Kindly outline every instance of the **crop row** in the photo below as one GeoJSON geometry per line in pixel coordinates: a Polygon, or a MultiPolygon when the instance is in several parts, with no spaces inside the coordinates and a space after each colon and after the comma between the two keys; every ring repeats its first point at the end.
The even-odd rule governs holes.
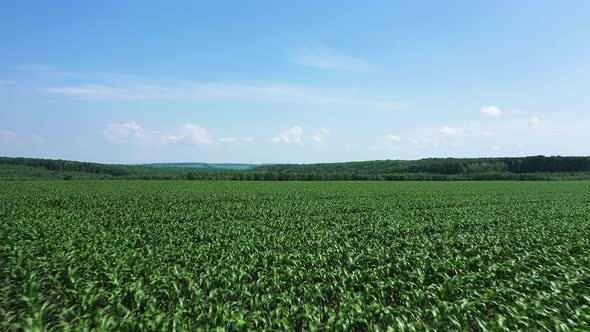
{"type": "Polygon", "coordinates": [[[582,330],[590,328],[590,182],[517,183],[513,182],[461,183],[353,183],[347,182],[287,183],[95,181],[45,182],[3,182],[0,193],[0,330],[86,330],[205,330],[221,327],[231,330],[263,329],[286,330],[505,330],[582,330]]]}

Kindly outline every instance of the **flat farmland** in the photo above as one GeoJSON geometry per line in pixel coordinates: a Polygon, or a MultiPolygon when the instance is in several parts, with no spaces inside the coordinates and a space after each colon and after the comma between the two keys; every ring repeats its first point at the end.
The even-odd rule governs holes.
{"type": "Polygon", "coordinates": [[[230,330],[266,329],[273,330],[539,330],[590,330],[590,182],[238,182],[194,181],[85,181],[18,181],[0,183],[0,330],[208,330],[220,327],[230,330]]]}

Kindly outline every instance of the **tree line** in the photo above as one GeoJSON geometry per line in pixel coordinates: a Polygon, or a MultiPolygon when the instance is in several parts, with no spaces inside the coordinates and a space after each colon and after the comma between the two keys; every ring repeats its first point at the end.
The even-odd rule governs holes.
{"type": "Polygon", "coordinates": [[[209,168],[183,168],[179,167],[118,165],[48,159],[0,157],[0,179],[39,178],[52,178],[75,179],[81,178],[110,179],[115,178],[119,179],[210,180],[261,181],[416,181],[475,180],[542,180],[565,179],[590,179],[590,157],[533,156],[512,158],[434,158],[411,161],[397,160],[315,164],[287,164],[259,166],[249,170],[213,170],[209,168]]]}
{"type": "Polygon", "coordinates": [[[495,158],[432,158],[409,161],[405,160],[389,160],[357,162],[310,164],[292,164],[261,166],[254,169],[256,171],[299,173],[338,173],[361,174],[395,174],[418,173],[441,174],[449,175],[458,174],[499,173],[544,173],[567,172],[590,172],[590,157],[531,156],[529,157],[495,158]]]}

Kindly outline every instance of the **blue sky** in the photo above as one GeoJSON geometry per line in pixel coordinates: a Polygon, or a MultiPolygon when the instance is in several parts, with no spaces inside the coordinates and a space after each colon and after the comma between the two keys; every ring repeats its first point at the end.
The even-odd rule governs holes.
{"type": "Polygon", "coordinates": [[[198,162],[298,163],[383,159],[414,159],[428,157],[457,157],[547,155],[590,155],[590,26],[588,1],[279,1],[169,1],[21,1],[0,2],[0,155],[54,158],[115,163],[167,162],[191,161],[198,162]]]}

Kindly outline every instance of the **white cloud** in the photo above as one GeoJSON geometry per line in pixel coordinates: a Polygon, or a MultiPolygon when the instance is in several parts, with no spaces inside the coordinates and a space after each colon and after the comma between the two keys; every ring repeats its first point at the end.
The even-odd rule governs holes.
{"type": "Polygon", "coordinates": [[[542,154],[549,155],[567,155],[584,154],[583,149],[570,144],[574,141],[583,141],[590,140],[590,120],[586,117],[575,119],[561,120],[555,119],[549,120],[536,116],[526,117],[528,116],[483,123],[459,123],[448,126],[435,128],[416,128],[400,133],[404,138],[403,142],[410,142],[409,146],[400,144],[402,151],[413,151],[415,157],[434,156],[478,156],[485,155],[485,151],[500,153],[507,156],[512,155],[516,156],[542,154]],[[532,128],[543,128],[536,131],[532,128]]]}
{"type": "Polygon", "coordinates": [[[246,136],[248,137],[224,137],[219,139],[218,141],[222,143],[250,143],[255,141],[255,138],[250,136],[246,136]]]}
{"type": "MultiPolygon", "coordinates": [[[[64,84],[57,83],[35,89],[37,92],[62,96],[79,100],[111,100],[122,101],[155,100],[191,101],[195,100],[254,101],[299,104],[324,105],[342,105],[374,109],[399,110],[403,105],[388,96],[356,88],[344,87],[332,87],[285,82],[259,81],[194,81],[165,78],[143,77],[118,73],[92,72],[79,73],[57,70],[52,70],[49,78],[59,81],[75,79],[81,84],[64,84]]],[[[48,73],[46,69],[26,66],[21,70],[27,70],[39,73],[48,73]]]]}
{"type": "Polygon", "coordinates": [[[443,136],[449,137],[453,137],[461,135],[463,131],[461,128],[456,128],[445,126],[444,126],[439,129],[439,133],[443,136]]]}
{"type": "Polygon", "coordinates": [[[399,150],[402,146],[398,143],[401,142],[401,137],[397,135],[391,134],[386,134],[384,138],[384,146],[388,149],[399,150]]]}
{"type": "Polygon", "coordinates": [[[0,130],[0,142],[4,141],[8,141],[13,139],[16,138],[17,135],[15,131],[7,130],[0,130]]]}
{"type": "Polygon", "coordinates": [[[388,142],[399,142],[401,141],[401,137],[396,135],[390,134],[389,134],[385,136],[385,140],[388,142]]]}
{"type": "Polygon", "coordinates": [[[480,111],[484,116],[489,117],[498,117],[502,115],[502,110],[496,106],[492,105],[488,105],[490,106],[485,106],[481,108],[480,107],[480,111]]]}
{"type": "Polygon", "coordinates": [[[208,144],[212,142],[208,131],[201,127],[193,124],[185,124],[183,127],[185,131],[185,136],[178,136],[178,141],[185,140],[192,143],[197,144],[208,144]]]}
{"type": "Polygon", "coordinates": [[[292,62],[303,66],[321,69],[350,71],[368,71],[372,66],[366,61],[351,56],[338,53],[325,47],[308,47],[306,48],[301,48],[295,55],[290,58],[292,62]]]}
{"type": "Polygon", "coordinates": [[[410,138],[410,142],[417,148],[421,149],[431,147],[435,148],[439,146],[439,140],[437,136],[435,135],[421,135],[421,136],[410,138]]]}
{"type": "Polygon", "coordinates": [[[344,98],[345,92],[319,90],[311,87],[293,84],[277,83],[209,82],[200,83],[190,82],[178,82],[170,84],[90,84],[39,88],[40,92],[67,96],[80,99],[104,99],[127,100],[200,100],[219,99],[254,100],[276,102],[285,102],[319,104],[344,104],[359,101],[351,98],[344,98]]]}
{"type": "Polygon", "coordinates": [[[108,124],[103,131],[103,135],[107,138],[112,140],[116,140],[125,139],[131,137],[136,138],[140,138],[144,136],[144,130],[141,125],[133,121],[128,123],[118,123],[108,124]]]}
{"type": "Polygon", "coordinates": [[[79,85],[75,86],[70,86],[47,88],[43,88],[39,90],[41,91],[53,94],[69,95],[70,96],[86,98],[126,98],[131,96],[128,92],[117,89],[112,87],[99,85],[79,85]]]}
{"type": "Polygon", "coordinates": [[[466,138],[481,137],[490,137],[494,135],[494,132],[490,126],[483,126],[478,123],[469,123],[458,127],[445,126],[437,128],[420,128],[412,130],[406,134],[408,137],[408,141],[412,143],[415,147],[420,149],[445,147],[460,148],[466,144],[462,141],[466,138]]]}
{"type": "Polygon", "coordinates": [[[279,135],[272,138],[272,142],[278,143],[295,144],[302,145],[303,143],[302,138],[303,134],[303,130],[301,127],[297,126],[292,126],[294,127],[289,128],[279,135]]]}
{"type": "Polygon", "coordinates": [[[0,80],[0,86],[5,85],[6,85],[14,83],[13,81],[4,80],[0,80]]]}
{"type": "Polygon", "coordinates": [[[330,129],[326,128],[320,128],[312,137],[313,140],[317,142],[319,142],[325,137],[329,136],[330,134],[330,129]]]}
{"type": "Polygon", "coordinates": [[[191,124],[187,124],[183,125],[179,134],[166,134],[156,130],[147,130],[137,123],[133,121],[126,123],[118,123],[108,124],[102,131],[103,136],[112,141],[125,142],[140,142],[140,143],[161,145],[178,143],[199,144],[209,144],[213,142],[207,130],[197,125],[191,124]]]}

